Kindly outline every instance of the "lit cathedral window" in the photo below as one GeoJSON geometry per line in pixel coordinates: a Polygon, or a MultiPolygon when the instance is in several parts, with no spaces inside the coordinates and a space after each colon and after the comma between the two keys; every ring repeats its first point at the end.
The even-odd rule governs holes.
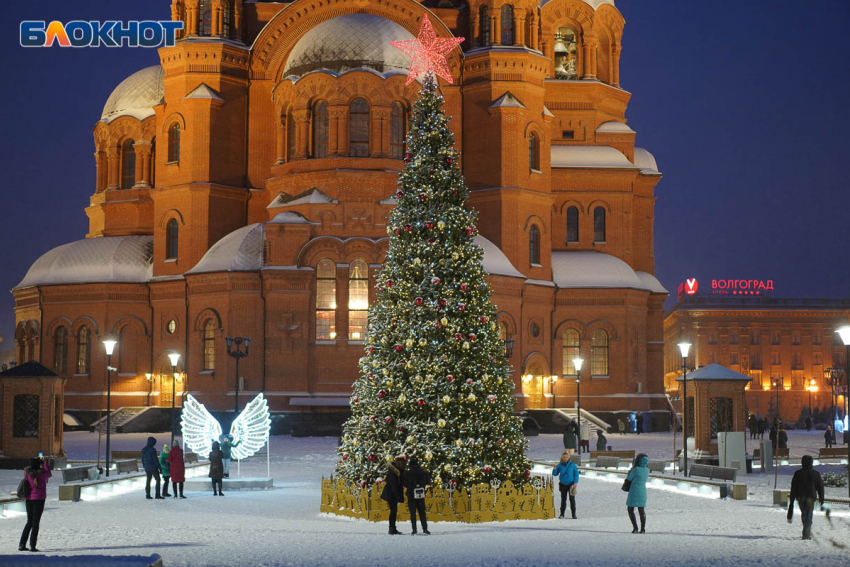
{"type": "Polygon", "coordinates": [[[567,329],[563,335],[562,365],[565,374],[569,376],[578,376],[573,360],[580,357],[580,337],[578,332],[574,329],[567,329]]]}
{"type": "Polygon", "coordinates": [[[591,338],[591,376],[608,376],[609,372],[609,340],[608,333],[602,329],[597,329],[593,334],[591,338]]]}
{"type": "Polygon", "coordinates": [[[368,295],[369,279],[367,263],[361,259],[356,259],[349,265],[349,330],[349,340],[359,341],[365,338],[367,325],[369,301],[368,295]]]}
{"type": "Polygon", "coordinates": [[[331,259],[321,259],[317,266],[316,301],[316,340],[336,340],[336,335],[335,323],[336,307],[336,265],[331,259]]]}

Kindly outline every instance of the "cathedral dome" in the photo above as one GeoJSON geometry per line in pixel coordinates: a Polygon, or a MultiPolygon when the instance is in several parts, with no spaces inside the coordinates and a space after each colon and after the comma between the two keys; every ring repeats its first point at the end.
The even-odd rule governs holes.
{"type": "Polygon", "coordinates": [[[361,68],[371,69],[384,76],[401,73],[406,74],[409,67],[409,59],[400,51],[390,45],[390,41],[415,39],[413,35],[398,24],[384,18],[368,14],[359,13],[339,16],[321,23],[304,34],[295,45],[287,59],[283,76],[302,76],[313,71],[322,70],[340,74],[349,70],[361,68]]]}
{"type": "Polygon", "coordinates": [[[131,116],[141,120],[154,115],[153,107],[161,103],[164,95],[163,70],[160,65],[155,65],[134,73],[120,83],[114,90],[106,102],[100,119],[108,123],[121,116],[131,116]]]}

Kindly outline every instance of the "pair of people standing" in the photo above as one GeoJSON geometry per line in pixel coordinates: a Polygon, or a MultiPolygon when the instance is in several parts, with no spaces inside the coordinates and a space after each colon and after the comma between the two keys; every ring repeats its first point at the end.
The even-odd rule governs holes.
{"type": "Polygon", "coordinates": [[[408,507],[412,524],[412,536],[417,534],[416,518],[418,513],[424,535],[430,535],[427,525],[425,505],[425,495],[427,486],[431,483],[430,475],[421,468],[417,458],[411,458],[409,467],[406,472],[405,459],[398,457],[388,464],[388,471],[385,478],[385,485],[380,497],[387,502],[390,510],[389,519],[389,535],[404,535],[396,527],[398,503],[404,503],[404,488],[407,490],[408,507]]]}
{"type": "Polygon", "coordinates": [[[46,491],[48,480],[52,475],[49,465],[40,458],[32,458],[29,465],[24,471],[24,478],[28,487],[28,492],[25,502],[27,517],[27,522],[22,533],[19,545],[19,551],[27,551],[26,544],[28,538],[30,546],[29,551],[37,552],[37,542],[41,517],[43,513],[46,499],[46,491]]]}

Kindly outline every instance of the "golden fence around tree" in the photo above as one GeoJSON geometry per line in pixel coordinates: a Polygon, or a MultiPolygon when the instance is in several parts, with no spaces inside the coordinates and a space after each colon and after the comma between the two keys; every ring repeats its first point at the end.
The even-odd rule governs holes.
{"type": "MultiPolygon", "coordinates": [[[[550,519],[555,517],[552,480],[534,476],[521,488],[508,481],[501,483],[481,484],[468,489],[444,485],[428,488],[426,496],[426,513],[428,522],[450,521],[468,523],[497,522],[501,521],[550,519]]],[[[323,477],[320,512],[363,519],[374,522],[388,521],[389,512],[388,504],[379,498],[384,485],[360,486],[332,476],[329,480],[323,477]]],[[[409,521],[407,502],[399,505],[398,522],[409,521]]]]}

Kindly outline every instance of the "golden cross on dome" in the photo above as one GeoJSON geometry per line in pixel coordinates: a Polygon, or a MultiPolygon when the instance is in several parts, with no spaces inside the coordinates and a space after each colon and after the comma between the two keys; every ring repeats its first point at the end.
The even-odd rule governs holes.
{"type": "Polygon", "coordinates": [[[453,82],[445,56],[465,39],[455,37],[449,38],[437,38],[427,14],[423,18],[419,34],[416,39],[390,42],[392,46],[400,50],[411,58],[411,63],[406,84],[410,84],[426,73],[432,71],[449,83],[453,82]]]}

